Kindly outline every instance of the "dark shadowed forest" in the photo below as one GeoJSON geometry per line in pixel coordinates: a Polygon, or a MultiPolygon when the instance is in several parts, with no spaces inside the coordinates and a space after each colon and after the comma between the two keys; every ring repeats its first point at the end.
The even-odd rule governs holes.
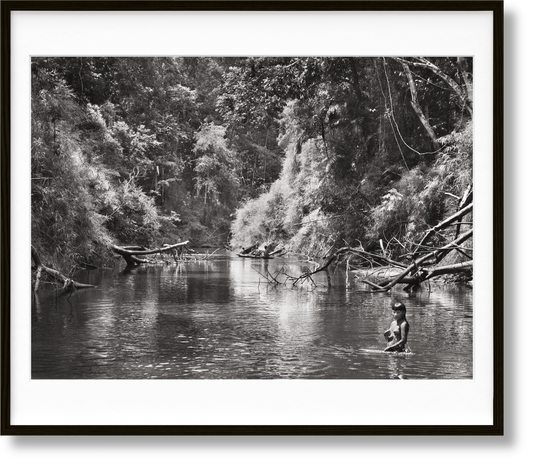
{"type": "Polygon", "coordinates": [[[473,89],[472,58],[454,57],[270,57],[192,58],[41,57],[32,59],[32,243],[44,263],[67,271],[78,266],[106,266],[113,257],[113,246],[143,246],[151,249],[188,240],[191,246],[227,247],[237,251],[253,246],[301,254],[316,261],[359,249],[358,264],[401,261],[408,264],[430,252],[432,260],[451,266],[471,262],[472,198],[472,139],[473,89]],[[452,254],[441,251],[451,243],[452,254]]]}

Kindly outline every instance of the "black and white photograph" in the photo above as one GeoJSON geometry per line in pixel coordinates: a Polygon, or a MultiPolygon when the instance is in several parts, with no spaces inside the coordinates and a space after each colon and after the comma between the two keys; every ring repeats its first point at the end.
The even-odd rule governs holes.
{"type": "Polygon", "coordinates": [[[35,56],[31,58],[31,379],[211,379],[334,379],[400,381],[473,379],[474,162],[475,76],[472,56],[35,56]]]}
{"type": "MultiPolygon", "coordinates": [[[[240,438],[286,436],[283,460],[292,459],[290,447],[319,442],[291,440],[291,436],[352,436],[365,458],[375,451],[402,451],[403,436],[504,435],[503,70],[503,2],[369,2],[200,2],[53,2],[2,1],[1,250],[1,381],[2,435],[37,435],[51,453],[60,450],[46,439],[48,435],[93,436],[95,446],[115,437],[137,461],[160,458],[142,451],[138,435],[165,447],[165,435],[176,438],[162,453],[202,449],[200,437],[212,436],[232,454],[228,434],[242,453],[240,438]]],[[[81,455],[81,461],[111,460],[112,444],[81,455]]],[[[523,353],[506,349],[506,370],[525,365],[523,353]]],[[[39,456],[42,446],[27,454],[20,438],[7,444],[18,454],[39,456]]],[[[527,251],[527,240],[515,238],[506,252],[527,251]]],[[[425,449],[413,449],[409,458],[419,463],[425,449]]],[[[505,278],[516,287],[525,279],[512,273],[505,278]]],[[[505,311],[506,332],[513,323],[514,311],[505,311]]],[[[267,460],[282,459],[278,452],[264,454],[267,460]]],[[[524,213],[519,196],[513,208],[524,213]]],[[[337,459],[320,451],[315,458],[337,459]]]]}

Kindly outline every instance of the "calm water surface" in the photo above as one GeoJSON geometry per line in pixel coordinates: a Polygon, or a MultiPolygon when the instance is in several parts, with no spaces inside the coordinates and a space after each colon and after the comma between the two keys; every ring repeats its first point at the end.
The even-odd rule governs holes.
{"type": "Polygon", "coordinates": [[[347,288],[344,270],[337,269],[332,275],[333,287],[328,289],[324,273],[313,277],[318,287],[270,286],[262,276],[268,271],[274,274],[283,267],[291,274],[299,275],[306,264],[282,258],[265,261],[239,258],[221,252],[209,261],[162,266],[142,266],[126,274],[119,268],[84,272],[76,278],[80,281],[95,284],[96,288],[75,292],[69,299],[41,290],[32,307],[32,379],[186,379],[275,379],[279,378],[374,379],[472,379],[472,289],[439,286],[411,295],[399,291],[391,295],[360,293],[367,288],[353,284],[347,288]],[[382,334],[392,320],[390,305],[392,299],[402,299],[408,308],[407,318],[411,327],[409,342],[411,353],[393,354],[381,352],[386,345],[382,334]]]}

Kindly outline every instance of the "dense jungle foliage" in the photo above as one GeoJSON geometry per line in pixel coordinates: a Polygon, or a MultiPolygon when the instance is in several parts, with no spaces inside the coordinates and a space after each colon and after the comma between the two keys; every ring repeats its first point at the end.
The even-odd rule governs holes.
{"type": "Polygon", "coordinates": [[[472,179],[472,60],[468,58],[279,57],[217,58],[129,58],[99,57],[41,58],[32,59],[32,243],[47,261],[61,265],[80,263],[101,264],[110,258],[109,244],[154,246],[189,239],[195,245],[230,245],[237,249],[257,242],[283,244],[290,250],[317,256],[334,247],[363,245],[368,250],[384,243],[392,253],[398,253],[429,227],[454,211],[472,179]]]}

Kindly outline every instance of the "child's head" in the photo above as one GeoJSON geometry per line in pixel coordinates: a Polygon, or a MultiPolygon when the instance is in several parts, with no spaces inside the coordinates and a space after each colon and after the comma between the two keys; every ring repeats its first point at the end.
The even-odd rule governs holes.
{"type": "Polygon", "coordinates": [[[397,313],[400,317],[404,317],[406,313],[406,308],[404,304],[400,302],[397,302],[392,304],[392,310],[396,315],[397,313]]]}

